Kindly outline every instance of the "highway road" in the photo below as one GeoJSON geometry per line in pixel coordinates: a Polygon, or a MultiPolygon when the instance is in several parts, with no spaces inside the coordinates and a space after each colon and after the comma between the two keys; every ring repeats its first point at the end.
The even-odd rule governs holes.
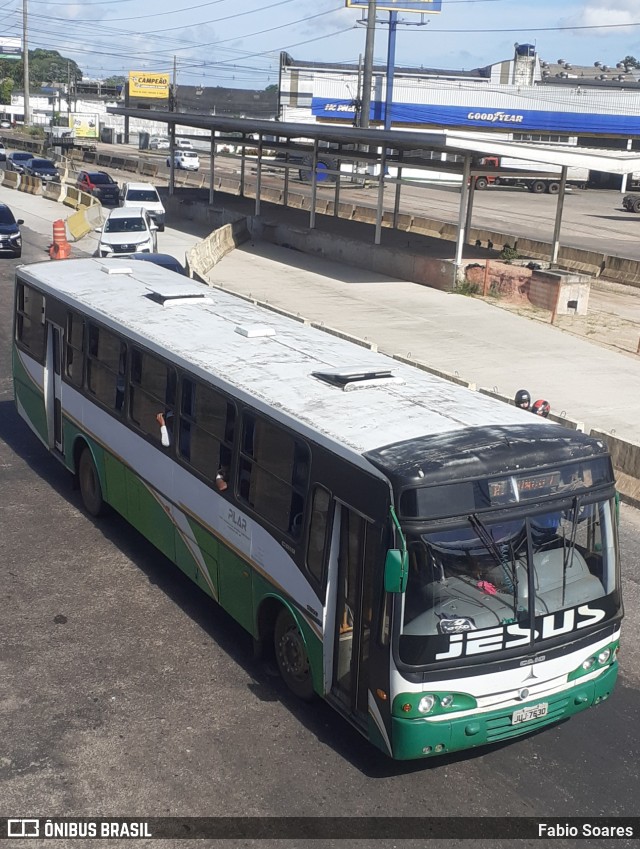
{"type": "MultiPolygon", "coordinates": [[[[2,631],[0,725],[0,799],[10,816],[148,816],[439,816],[453,818],[479,816],[637,816],[639,807],[640,709],[640,513],[623,505],[620,516],[626,609],[619,685],[611,700],[556,727],[512,743],[423,763],[393,763],[375,750],[325,704],[298,704],[270,668],[253,661],[249,637],[116,514],[97,521],[86,516],[68,475],[28,431],[14,410],[10,377],[11,292],[15,260],[0,259],[0,496],[2,631]]],[[[44,258],[50,234],[24,229],[24,262],[44,258]]],[[[178,846],[301,846],[301,841],[169,843],[178,846]]],[[[611,847],[611,840],[577,841],[557,839],[553,847],[611,847]]],[[[336,838],[313,841],[314,849],[346,845],[336,838]]],[[[476,847],[508,847],[510,841],[475,841],[476,847]]],[[[426,839],[402,842],[403,846],[425,849],[426,839]]],[[[370,840],[348,841],[358,849],[372,846],[370,840]]],[[[391,839],[374,844],[389,849],[400,844],[391,839]]],[[[621,838],[614,845],[629,848],[635,842],[621,838]]],[[[79,846],[78,842],[61,840],[55,846],[79,846]]],[[[454,847],[456,840],[428,845],[454,847]]]]}

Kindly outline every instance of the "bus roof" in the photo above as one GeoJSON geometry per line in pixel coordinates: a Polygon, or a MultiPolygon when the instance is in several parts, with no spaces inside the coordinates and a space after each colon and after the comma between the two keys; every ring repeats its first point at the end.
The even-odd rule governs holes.
{"type": "Polygon", "coordinates": [[[151,263],[128,263],[123,259],[90,258],[38,263],[18,268],[19,277],[63,301],[210,382],[284,421],[291,416],[301,424],[301,430],[327,439],[361,455],[389,445],[473,427],[503,425],[554,426],[543,419],[309,325],[258,306],[241,297],[184,278],[151,263]]]}

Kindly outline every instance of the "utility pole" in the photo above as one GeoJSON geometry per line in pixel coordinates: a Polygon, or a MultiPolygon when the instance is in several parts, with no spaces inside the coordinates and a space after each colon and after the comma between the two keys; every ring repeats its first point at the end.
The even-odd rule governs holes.
{"type": "MultiPolygon", "coordinates": [[[[173,195],[175,191],[175,131],[176,127],[175,122],[171,122],[169,126],[170,148],[169,152],[170,156],[169,195],[173,195]]],[[[169,112],[177,112],[177,60],[174,54],[173,75],[172,82],[169,93],[169,112]]]]}
{"type": "Polygon", "coordinates": [[[29,92],[30,84],[29,71],[28,40],[27,36],[28,30],[28,19],[27,0],[23,0],[23,67],[24,89],[24,126],[27,127],[30,123],[30,113],[29,92]]]}
{"type": "Polygon", "coordinates": [[[376,0],[368,0],[368,11],[365,50],[363,74],[362,105],[360,119],[360,128],[369,128],[373,71],[374,43],[375,35],[376,13],[376,0]]]}

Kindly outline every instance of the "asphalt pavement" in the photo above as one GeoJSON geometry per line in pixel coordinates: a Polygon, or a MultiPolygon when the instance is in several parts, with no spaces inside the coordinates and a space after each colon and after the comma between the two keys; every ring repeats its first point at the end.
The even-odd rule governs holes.
{"type": "MultiPolygon", "coordinates": [[[[479,299],[445,293],[267,243],[247,243],[226,256],[209,275],[213,283],[273,304],[377,343],[381,351],[408,356],[487,388],[512,396],[520,388],[527,388],[534,398],[546,398],[555,412],[583,422],[587,429],[597,428],[629,441],[640,443],[640,356],[589,341],[553,326],[499,308],[479,299]]],[[[9,203],[29,228],[47,233],[54,220],[67,217],[71,210],[51,201],[0,187],[0,200],[9,203]]],[[[195,222],[168,219],[166,231],[159,234],[158,249],[183,260],[185,252],[205,233],[188,232],[196,229],[195,222]]],[[[616,301],[617,310],[637,309],[638,291],[631,288],[616,301]]],[[[73,246],[73,255],[91,254],[95,248],[96,234],[92,233],[73,246]]],[[[309,220],[306,213],[300,213],[301,226],[309,220]]]]}

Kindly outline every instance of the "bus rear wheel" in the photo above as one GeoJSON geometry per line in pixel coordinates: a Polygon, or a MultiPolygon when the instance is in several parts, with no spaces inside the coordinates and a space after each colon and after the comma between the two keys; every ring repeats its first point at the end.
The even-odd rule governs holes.
{"type": "Polygon", "coordinates": [[[103,498],[101,486],[99,478],[95,464],[89,448],[85,447],[81,454],[78,469],[78,482],[83,503],[88,513],[95,517],[102,515],[105,511],[106,506],[103,498]]]}
{"type": "Polygon", "coordinates": [[[276,660],[280,674],[288,688],[299,698],[305,701],[311,701],[314,697],[314,692],[310,664],[303,637],[298,625],[289,611],[283,608],[280,612],[276,621],[274,636],[274,644],[276,660]]]}

